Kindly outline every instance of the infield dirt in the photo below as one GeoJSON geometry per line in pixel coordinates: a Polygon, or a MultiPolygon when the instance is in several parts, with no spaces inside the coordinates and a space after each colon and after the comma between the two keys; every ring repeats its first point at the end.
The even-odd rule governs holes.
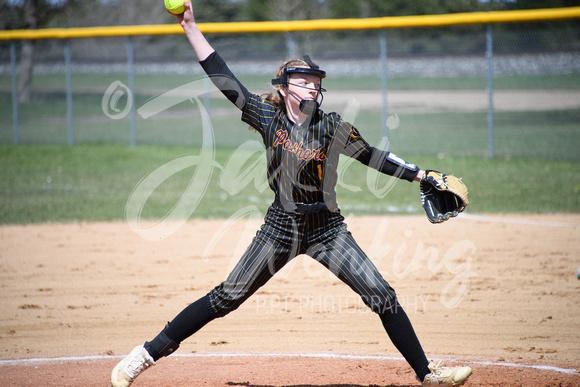
{"type": "MultiPolygon", "coordinates": [[[[353,217],[346,220],[352,233],[398,294],[429,357],[453,364],[470,364],[475,371],[467,386],[580,386],[580,281],[574,276],[580,262],[580,215],[480,216],[465,215],[440,225],[430,225],[424,216],[353,217]]],[[[0,227],[0,307],[0,386],[106,386],[111,368],[136,345],[152,338],[181,310],[223,280],[261,224],[260,218],[233,223],[227,231],[223,220],[186,222],[167,238],[157,241],[144,240],[125,223],[13,225],[0,227]]],[[[396,386],[417,385],[412,372],[393,347],[376,316],[369,311],[352,291],[310,258],[299,255],[235,313],[215,321],[184,342],[176,355],[162,360],[135,382],[134,386],[396,386]]]]}

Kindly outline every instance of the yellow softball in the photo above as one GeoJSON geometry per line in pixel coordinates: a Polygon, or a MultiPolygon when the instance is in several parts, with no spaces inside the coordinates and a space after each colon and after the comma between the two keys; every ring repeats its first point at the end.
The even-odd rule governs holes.
{"type": "Polygon", "coordinates": [[[164,0],[164,3],[167,10],[171,13],[176,15],[184,13],[185,9],[184,2],[183,0],[164,0]]]}

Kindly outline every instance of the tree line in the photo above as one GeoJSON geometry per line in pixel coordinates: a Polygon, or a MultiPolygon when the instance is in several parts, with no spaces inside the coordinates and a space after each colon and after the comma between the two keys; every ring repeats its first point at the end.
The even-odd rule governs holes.
{"type": "MultiPolygon", "coordinates": [[[[412,15],[437,14],[498,10],[547,8],[577,6],[577,0],[385,0],[194,0],[194,10],[198,19],[204,22],[257,21],[270,20],[303,20],[327,18],[357,18],[412,15]]],[[[163,0],[0,0],[0,29],[16,29],[58,27],[74,27],[171,23],[175,19],[165,12],[163,0]]]]}

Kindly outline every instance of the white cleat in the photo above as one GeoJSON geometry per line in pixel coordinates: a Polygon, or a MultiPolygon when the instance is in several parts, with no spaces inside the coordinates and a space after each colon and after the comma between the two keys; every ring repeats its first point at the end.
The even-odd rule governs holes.
{"type": "Polygon", "coordinates": [[[112,387],[128,387],[132,384],[136,377],[152,365],[155,365],[155,362],[143,345],[139,345],[132,350],[130,354],[117,364],[114,368],[111,375],[111,383],[112,387]]]}
{"type": "Polygon", "coordinates": [[[456,386],[463,385],[470,375],[471,375],[472,371],[470,367],[445,367],[441,366],[441,362],[435,363],[431,362],[428,367],[431,372],[425,378],[423,382],[423,386],[439,386],[437,387],[456,386]]]}

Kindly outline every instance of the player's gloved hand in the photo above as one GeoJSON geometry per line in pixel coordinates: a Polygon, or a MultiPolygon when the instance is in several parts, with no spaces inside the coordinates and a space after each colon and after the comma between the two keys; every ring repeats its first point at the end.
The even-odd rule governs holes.
{"type": "Polygon", "coordinates": [[[421,202],[428,218],[431,223],[440,223],[456,216],[465,209],[468,204],[468,190],[464,183],[458,178],[452,175],[447,175],[437,171],[427,170],[421,179],[420,186],[421,202]]]}

